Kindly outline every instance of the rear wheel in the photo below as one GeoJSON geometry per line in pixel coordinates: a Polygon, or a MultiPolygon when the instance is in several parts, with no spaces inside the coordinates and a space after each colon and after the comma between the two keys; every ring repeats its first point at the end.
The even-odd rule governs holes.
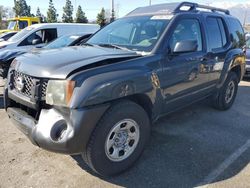
{"type": "Polygon", "coordinates": [[[147,114],[142,107],[133,102],[127,101],[122,101],[118,103],[113,105],[104,115],[97,125],[90,138],[86,151],[82,154],[85,161],[94,171],[102,175],[107,176],[114,175],[120,173],[128,168],[138,159],[142,152],[149,138],[150,134],[150,122],[147,114]]]}
{"type": "Polygon", "coordinates": [[[231,72],[230,72],[224,84],[220,90],[219,91],[217,95],[213,97],[213,106],[217,109],[222,110],[226,110],[230,108],[233,104],[237,93],[238,87],[238,79],[239,79],[236,74],[237,73],[231,72]]]}

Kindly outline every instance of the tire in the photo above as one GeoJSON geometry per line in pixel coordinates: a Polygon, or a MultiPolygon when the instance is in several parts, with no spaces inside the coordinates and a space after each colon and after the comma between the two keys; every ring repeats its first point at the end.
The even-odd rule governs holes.
{"type": "Polygon", "coordinates": [[[83,159],[92,170],[99,174],[103,176],[109,176],[116,175],[124,171],[133,165],[133,164],[141,155],[146,144],[149,139],[150,135],[150,121],[148,115],[142,107],[131,101],[123,100],[111,106],[104,115],[98,123],[91,136],[86,149],[82,154],[83,159]],[[127,146],[125,150],[124,148],[125,144],[127,146]]]}
{"type": "Polygon", "coordinates": [[[237,76],[235,72],[229,72],[228,76],[224,84],[218,92],[217,95],[213,96],[213,107],[219,110],[227,110],[233,105],[236,95],[237,95],[238,85],[239,78],[237,76]],[[230,91],[231,89],[231,93],[230,91]]]}

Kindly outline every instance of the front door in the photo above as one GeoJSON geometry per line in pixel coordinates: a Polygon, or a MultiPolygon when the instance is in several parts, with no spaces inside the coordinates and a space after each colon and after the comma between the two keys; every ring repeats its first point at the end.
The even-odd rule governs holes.
{"type": "Polygon", "coordinates": [[[193,102],[199,98],[205,96],[208,92],[208,80],[209,75],[204,70],[204,58],[206,54],[204,48],[204,41],[201,26],[198,18],[184,18],[179,20],[170,38],[169,43],[169,51],[167,58],[162,62],[163,66],[162,74],[159,79],[161,84],[162,94],[164,97],[164,102],[163,113],[167,113],[176,109],[183,106],[193,102]],[[196,49],[190,52],[186,52],[174,53],[174,49],[179,41],[196,41],[197,45],[196,49]]]}

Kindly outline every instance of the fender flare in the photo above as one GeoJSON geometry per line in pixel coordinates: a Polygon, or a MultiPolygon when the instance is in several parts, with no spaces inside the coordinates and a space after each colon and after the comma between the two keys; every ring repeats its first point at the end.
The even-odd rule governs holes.
{"type": "Polygon", "coordinates": [[[222,87],[228,75],[228,74],[234,67],[239,66],[241,67],[241,78],[244,73],[245,57],[245,55],[242,49],[233,49],[228,52],[226,56],[223,68],[221,72],[221,75],[218,83],[217,86],[218,89],[222,87]]]}
{"type": "Polygon", "coordinates": [[[80,87],[75,88],[73,96],[71,101],[70,108],[79,108],[101,104],[133,95],[138,94],[143,94],[147,93],[148,96],[152,96],[156,88],[152,84],[151,77],[152,73],[150,70],[136,69],[132,69],[126,70],[118,70],[104,73],[96,75],[89,77],[82,83],[80,87]]]}

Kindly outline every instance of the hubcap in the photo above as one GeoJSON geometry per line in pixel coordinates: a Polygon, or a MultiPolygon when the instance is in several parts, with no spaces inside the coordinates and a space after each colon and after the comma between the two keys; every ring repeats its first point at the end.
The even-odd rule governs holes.
{"type": "Polygon", "coordinates": [[[227,88],[225,97],[225,101],[227,104],[230,103],[233,98],[235,90],[235,85],[234,81],[230,81],[227,88]]]}
{"type": "Polygon", "coordinates": [[[112,161],[121,161],[127,158],[132,154],[136,147],[138,143],[140,134],[138,125],[134,120],[130,119],[124,119],[113,126],[113,127],[109,133],[105,143],[105,152],[107,157],[112,161]]]}

